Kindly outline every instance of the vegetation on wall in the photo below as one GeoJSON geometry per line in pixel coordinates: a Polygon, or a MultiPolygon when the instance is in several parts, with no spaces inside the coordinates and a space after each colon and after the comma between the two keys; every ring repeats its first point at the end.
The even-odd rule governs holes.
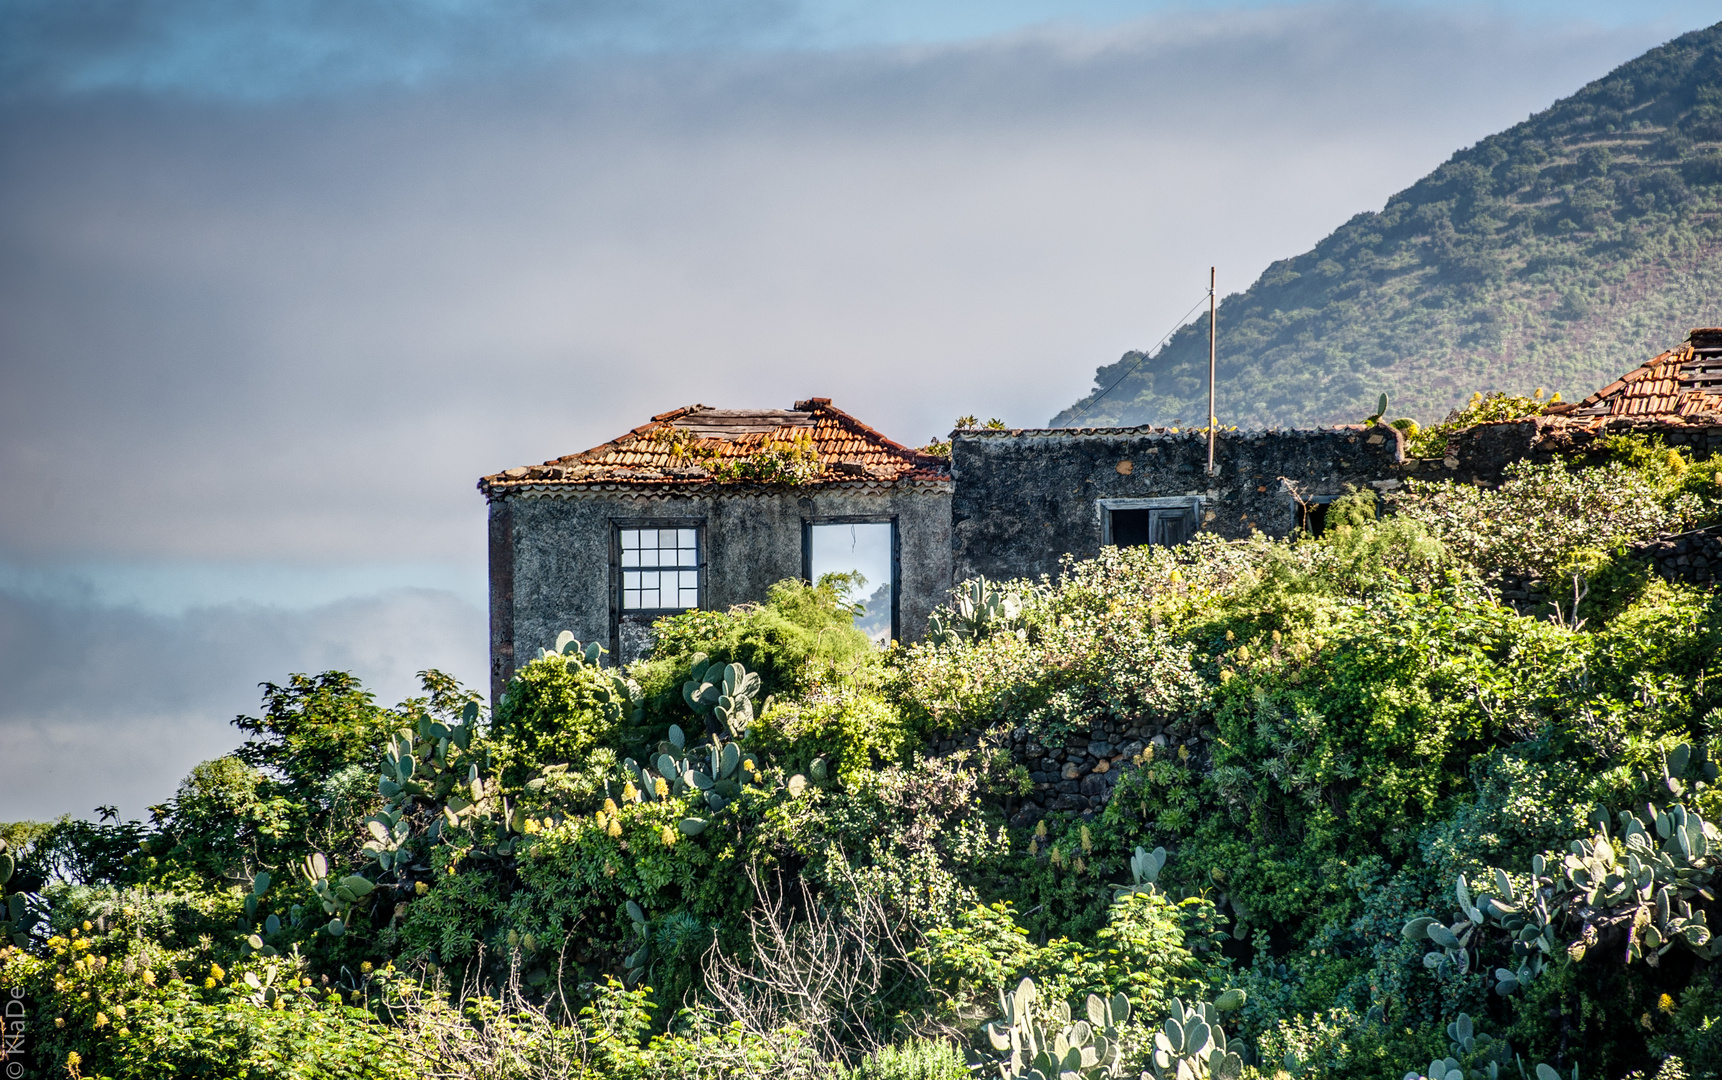
{"type": "MultiPolygon", "coordinates": [[[[1248,427],[1354,422],[1386,387],[1401,408],[1427,422],[1462,404],[1461,387],[1522,392],[1541,385],[1577,400],[1684,338],[1690,327],[1722,324],[1716,288],[1722,257],[1722,25],[1686,34],[1637,58],[1527,120],[1465,149],[1376,211],[1357,215],[1304,254],[1275,263],[1242,293],[1225,297],[1217,312],[1219,408],[1223,420],[1248,427]]],[[[1123,381],[1097,403],[1093,393],[1053,418],[1052,424],[1193,424],[1206,414],[1207,323],[1205,314],[1151,356],[1132,351],[1096,372],[1096,391],[1123,381]]]]}
{"type": "Polygon", "coordinates": [[[1050,580],[965,584],[927,642],[881,652],[853,629],[841,581],[780,584],[764,604],[663,620],[651,655],[623,670],[566,633],[517,671],[494,715],[446,674],[423,672],[423,695],[388,709],[340,672],[270,684],[235,753],[198,766],[150,818],[0,825],[0,989],[28,1003],[33,1075],[66,1076],[1070,1077],[1259,1078],[1572,1076],[1600,1080],[1722,1073],[1722,969],[1715,963],[1722,806],[1722,597],[1646,573],[1625,548],[1655,529],[1716,520],[1717,466],[1627,439],[1601,464],[1518,468],[1498,491],[1435,483],[1335,502],[1322,537],[1226,542],[1204,535],[1177,549],[1112,548],[1050,580]],[[1119,757],[1108,799],[1083,811],[1035,811],[1035,782],[1007,751],[1016,739],[1054,746],[1114,720],[1161,733],[1119,757]],[[1573,576],[1579,600],[1524,614],[1501,604],[1494,584],[1505,573],[1573,576]]]}

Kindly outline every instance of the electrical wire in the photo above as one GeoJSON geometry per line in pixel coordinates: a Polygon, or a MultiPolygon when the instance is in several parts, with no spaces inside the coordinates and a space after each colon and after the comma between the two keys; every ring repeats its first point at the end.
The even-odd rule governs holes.
{"type": "Polygon", "coordinates": [[[1084,415],[1129,377],[1137,371],[1143,363],[1157,353],[1177,331],[1185,326],[1190,316],[1209,300],[1210,291],[1204,291],[1199,299],[1181,316],[1170,330],[1150,349],[1139,353],[1139,358],[1118,379],[1094,396],[1076,413],[1071,418],[1066,427],[1075,427],[1074,421],[1084,415]]]}

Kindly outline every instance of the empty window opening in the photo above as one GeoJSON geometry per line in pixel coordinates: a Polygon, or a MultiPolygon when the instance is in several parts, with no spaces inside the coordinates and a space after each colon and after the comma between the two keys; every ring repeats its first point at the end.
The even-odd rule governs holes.
{"type": "Polygon", "coordinates": [[[700,602],[700,557],[699,530],[695,528],[619,528],[621,608],[625,610],[682,610],[698,607],[700,602]]]}
{"type": "Polygon", "coordinates": [[[1101,503],[1104,532],[1103,543],[1119,546],[1176,546],[1189,540],[1200,528],[1200,500],[1191,499],[1154,499],[1106,500],[1101,503]]]}
{"type": "Polygon", "coordinates": [[[886,646],[896,635],[895,526],[890,522],[809,523],[806,532],[807,575],[815,583],[828,574],[844,575],[842,588],[844,601],[859,606],[854,625],[879,645],[886,646]]]}
{"type": "Polygon", "coordinates": [[[1327,513],[1329,505],[1337,496],[1312,496],[1297,505],[1297,528],[1312,537],[1322,536],[1325,530],[1327,513]]]}

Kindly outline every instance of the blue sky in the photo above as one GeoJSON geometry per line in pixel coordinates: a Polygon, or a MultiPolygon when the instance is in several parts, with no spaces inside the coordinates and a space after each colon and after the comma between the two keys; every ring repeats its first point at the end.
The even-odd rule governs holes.
{"type": "Polygon", "coordinates": [[[1096,367],[1157,339],[1202,292],[1213,263],[1227,292],[1418,178],[1460,147],[1521,119],[1658,42],[1716,19],[1712,4],[1429,4],[580,2],[338,4],[323,0],[0,0],[0,688],[0,820],[158,801],[195,762],[233,746],[232,715],[256,707],[258,681],[344,666],[396,701],[428,665],[481,683],[484,663],[484,506],[473,485],[479,475],[589,447],[675,405],[776,406],[824,395],[900,440],[923,442],[966,413],[1037,425],[1086,390],[1096,367]]]}

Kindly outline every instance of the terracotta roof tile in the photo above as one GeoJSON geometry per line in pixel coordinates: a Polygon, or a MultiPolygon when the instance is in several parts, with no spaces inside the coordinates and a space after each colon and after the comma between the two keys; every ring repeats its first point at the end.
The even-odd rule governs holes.
{"type": "Polygon", "coordinates": [[[543,465],[514,468],[482,478],[478,487],[487,493],[524,487],[641,486],[657,489],[715,483],[707,465],[747,458],[769,447],[802,442],[816,454],[822,470],[809,484],[895,483],[901,481],[949,481],[948,462],[899,444],[834,406],[824,397],[796,402],[792,410],[720,410],[697,404],[658,414],[648,423],[592,449],[546,461],[543,465]]]}
{"type": "Polygon", "coordinates": [[[1574,406],[1558,410],[1559,414],[1578,419],[1604,420],[1609,417],[1674,418],[1698,414],[1722,412],[1722,328],[1701,328],[1692,330],[1686,342],[1645,362],[1574,406]]]}

